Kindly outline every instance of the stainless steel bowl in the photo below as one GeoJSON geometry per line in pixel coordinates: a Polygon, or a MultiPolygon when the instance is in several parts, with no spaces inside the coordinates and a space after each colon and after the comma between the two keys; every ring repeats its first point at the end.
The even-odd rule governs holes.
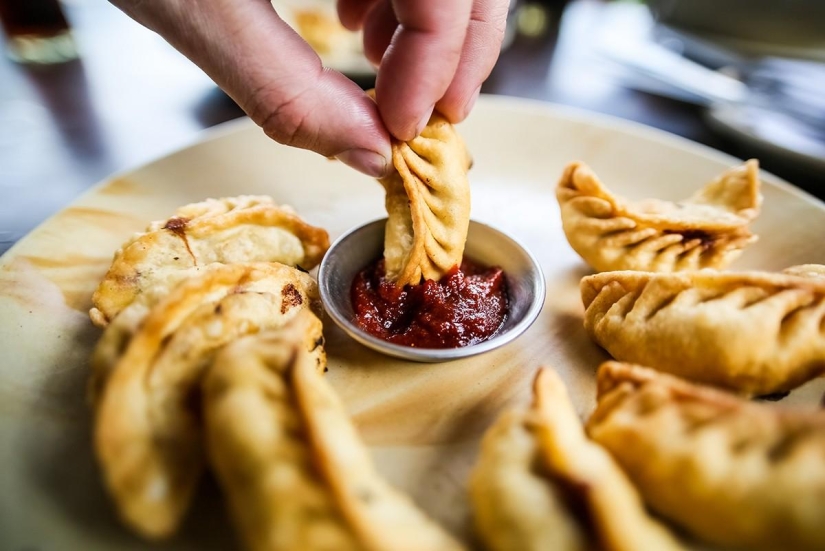
{"type": "Polygon", "coordinates": [[[535,321],[543,306],[546,294],[544,276],[534,256],[515,240],[490,226],[471,220],[465,251],[466,256],[484,265],[501,267],[505,274],[508,287],[509,311],[504,325],[496,336],[478,344],[465,347],[444,349],[430,349],[402,346],[386,342],[363,331],[352,322],[354,316],[350,291],[353,280],[357,273],[382,255],[386,218],[356,228],[339,238],[331,247],[321,263],[318,275],[321,299],[328,314],[348,335],[363,345],[390,356],[420,362],[443,362],[471,356],[492,350],[510,342],[520,335],[535,321]]]}

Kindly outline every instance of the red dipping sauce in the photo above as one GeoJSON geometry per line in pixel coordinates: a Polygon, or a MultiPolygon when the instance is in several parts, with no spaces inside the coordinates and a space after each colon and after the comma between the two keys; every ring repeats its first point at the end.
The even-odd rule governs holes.
{"type": "Polygon", "coordinates": [[[455,348],[477,344],[494,336],[502,326],[508,313],[507,283],[501,268],[485,268],[465,258],[460,267],[455,267],[439,281],[428,280],[419,285],[399,287],[385,278],[384,260],[380,259],[357,274],[351,288],[351,298],[355,314],[354,322],[367,333],[394,344],[418,348],[455,348]]]}

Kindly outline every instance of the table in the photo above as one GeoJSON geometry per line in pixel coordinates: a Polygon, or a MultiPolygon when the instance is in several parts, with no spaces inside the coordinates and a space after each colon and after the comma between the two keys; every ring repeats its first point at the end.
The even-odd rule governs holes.
{"type": "MultiPolygon", "coordinates": [[[[65,8],[83,55],[79,60],[59,65],[37,67],[16,64],[2,57],[0,61],[0,253],[83,191],[114,172],[126,170],[195,141],[200,130],[244,115],[205,75],[153,33],[133,22],[108,3],[97,0],[74,0],[65,8]]],[[[713,133],[703,121],[699,107],[628,89],[621,82],[596,70],[581,55],[581,48],[607,9],[633,9],[591,0],[579,0],[550,12],[548,29],[537,36],[516,36],[482,89],[484,93],[509,95],[555,102],[630,119],[661,128],[745,159],[756,153],[713,133]]],[[[825,198],[822,175],[801,173],[781,164],[763,158],[763,167],[825,198]]]]}

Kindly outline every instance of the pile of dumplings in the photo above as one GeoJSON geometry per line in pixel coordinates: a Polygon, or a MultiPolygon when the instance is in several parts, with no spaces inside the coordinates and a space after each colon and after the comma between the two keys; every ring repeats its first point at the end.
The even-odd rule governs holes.
{"type": "Polygon", "coordinates": [[[90,317],[105,330],[93,354],[90,393],[94,411],[94,447],[107,489],[124,524],[150,541],[167,538],[176,532],[190,506],[197,484],[207,466],[212,470],[228,499],[230,511],[247,547],[254,550],[345,549],[402,549],[413,537],[419,549],[461,549],[454,539],[378,475],[340,400],[323,377],[327,367],[317,282],[308,274],[330,246],[327,231],[305,223],[293,210],[266,197],[241,196],[207,201],[182,207],[171,218],[151,224],[117,251],[111,267],[95,293],[90,317]]]}
{"type": "Polygon", "coordinates": [[[700,383],[714,385],[747,396],[785,393],[825,372],[825,267],[813,265],[795,266],[781,273],[721,271],[749,244],[757,240],[747,226],[758,214],[761,202],[757,162],[752,160],[721,175],[685,202],[671,203],[654,200],[632,203],[611,194],[587,167],[577,162],[568,166],[557,188],[564,230],[572,247],[599,273],[581,279],[581,293],[585,309],[584,324],[589,335],[617,360],[644,365],[700,383]]]}
{"type": "Polygon", "coordinates": [[[556,188],[564,230],[573,249],[599,273],[581,279],[585,329],[594,340],[617,360],[604,363],[597,371],[597,407],[583,427],[557,374],[543,368],[535,379],[533,404],[524,412],[506,412],[486,434],[470,486],[477,527],[490,550],[542,549],[585,550],[682,549],[682,544],[657,520],[648,514],[647,508],[691,538],[728,548],[825,550],[825,412],[785,408],[747,398],[787,392],[825,371],[825,266],[796,266],[781,273],[721,271],[756,239],[747,226],[759,214],[760,200],[757,162],[751,161],[728,171],[687,200],[676,204],[654,200],[632,203],[612,194],[583,163],[569,164],[556,188]]]}
{"type": "MultiPolygon", "coordinates": [[[[490,551],[681,550],[683,536],[716,545],[753,549],[825,549],[825,412],[784,409],[749,397],[786,392],[819,375],[825,368],[825,267],[807,264],[778,273],[721,271],[757,238],[748,228],[760,210],[758,165],[752,161],[726,172],[684,202],[629,202],[611,193],[585,165],[576,162],[566,168],[557,188],[564,230],[572,247],[599,273],[581,280],[585,331],[616,359],[599,367],[597,407],[585,424],[580,421],[559,375],[549,367],[538,370],[529,408],[505,412],[486,433],[468,485],[478,540],[490,551]]],[[[124,244],[93,297],[92,321],[104,330],[93,356],[89,391],[94,410],[94,447],[107,489],[123,522],[142,537],[156,541],[173,535],[184,519],[204,470],[214,472],[244,545],[254,551],[304,550],[455,551],[465,547],[380,476],[338,396],[324,378],[327,367],[317,283],[309,274],[329,247],[328,234],[267,197],[240,196],[187,205],[124,244]]],[[[469,153],[452,125],[436,113],[420,137],[393,145],[394,174],[382,180],[389,217],[384,245],[388,276],[402,285],[436,278],[461,261],[469,222],[469,153]]]]}
{"type": "MultiPolygon", "coordinates": [[[[208,200],[182,207],[168,219],[152,223],[115,252],[113,263],[93,296],[92,322],[105,330],[92,356],[89,391],[94,410],[94,447],[106,487],[124,524],[146,539],[159,540],[173,536],[185,516],[205,468],[210,468],[221,486],[242,539],[251,550],[460,550],[464,547],[378,474],[344,407],[323,376],[327,368],[317,283],[309,274],[330,247],[328,233],[303,221],[292,209],[260,195],[208,200]]],[[[381,181],[387,195],[388,222],[386,252],[391,277],[400,284],[417,284],[423,279],[437,279],[461,260],[469,222],[469,154],[453,126],[436,112],[420,136],[406,143],[393,143],[394,173],[381,181]]]]}

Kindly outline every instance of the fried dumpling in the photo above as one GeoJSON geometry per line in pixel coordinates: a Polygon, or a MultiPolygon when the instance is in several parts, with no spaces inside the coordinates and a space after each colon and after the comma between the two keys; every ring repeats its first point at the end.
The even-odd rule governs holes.
{"type": "Polygon", "coordinates": [[[621,470],[606,451],[588,439],[560,378],[551,369],[542,369],[535,380],[533,406],[526,412],[505,412],[483,438],[481,454],[470,481],[470,491],[477,530],[489,551],[594,550],[614,551],[673,550],[683,548],[667,529],[649,516],[638,494],[621,470]]]}
{"type": "Polygon", "coordinates": [[[825,372],[825,281],[812,265],[789,269],[789,273],[700,271],[668,274],[642,272],[609,272],[586,277],[581,280],[581,293],[585,308],[584,325],[591,337],[617,360],[641,364],[695,381],[735,390],[747,395],[762,395],[790,390],[825,372]]]}
{"type": "MultiPolygon", "coordinates": [[[[317,286],[310,276],[296,269],[278,264],[253,264],[213,265],[196,278],[185,281],[151,309],[133,336],[129,338],[108,373],[97,374],[100,390],[95,414],[94,447],[106,484],[124,522],[146,538],[162,538],[174,532],[187,508],[203,466],[199,395],[201,378],[216,350],[240,336],[282,326],[299,312],[318,304],[317,286]]],[[[323,348],[315,346],[313,352],[318,369],[323,369],[325,362],[323,348]]],[[[310,340],[322,342],[321,325],[318,320],[310,340]]],[[[118,327],[113,323],[103,335],[101,346],[118,327]]]]}
{"type": "Polygon", "coordinates": [[[386,190],[386,207],[389,217],[386,225],[384,259],[388,278],[399,285],[418,284],[423,280],[438,280],[453,267],[460,266],[468,231],[470,211],[470,193],[467,173],[472,162],[464,142],[452,125],[436,112],[419,136],[408,142],[393,142],[393,163],[397,171],[380,181],[386,190]]]}
{"type": "Polygon", "coordinates": [[[741,166],[730,169],[685,201],[675,203],[651,199],[638,202],[631,202],[612,194],[586,165],[576,161],[566,167],[556,190],[564,231],[571,246],[596,271],[633,270],[667,272],[705,268],[723,268],[741,254],[743,248],[758,238],[749,231],[748,224],[758,215],[761,202],[758,161],[752,160],[741,166]]]}
{"type": "Polygon", "coordinates": [[[306,348],[295,344],[303,334],[301,313],[286,329],[247,337],[228,346],[219,355],[204,382],[204,406],[207,449],[210,463],[229,501],[230,511],[250,551],[329,551],[368,550],[451,551],[462,547],[414,505],[409,498],[392,488],[377,474],[370,456],[336,394],[318,373],[306,348]]]}
{"type": "Polygon", "coordinates": [[[610,451],[654,510],[705,541],[725,546],[770,550],[825,550],[825,412],[818,410],[793,410],[766,403],[750,402],[710,387],[700,387],[674,377],[633,365],[608,362],[598,372],[598,405],[587,425],[589,435],[610,451]]]}
{"type": "Polygon", "coordinates": [[[241,196],[232,198],[212,199],[180,207],[169,220],[153,222],[145,232],[136,235],[116,252],[111,267],[94,294],[90,316],[95,326],[104,327],[139,295],[144,292],[166,295],[180,278],[175,274],[178,270],[202,267],[215,262],[227,263],[274,262],[310,269],[317,265],[329,246],[329,237],[325,230],[307,224],[290,207],[278,205],[267,196],[241,196]]]}

